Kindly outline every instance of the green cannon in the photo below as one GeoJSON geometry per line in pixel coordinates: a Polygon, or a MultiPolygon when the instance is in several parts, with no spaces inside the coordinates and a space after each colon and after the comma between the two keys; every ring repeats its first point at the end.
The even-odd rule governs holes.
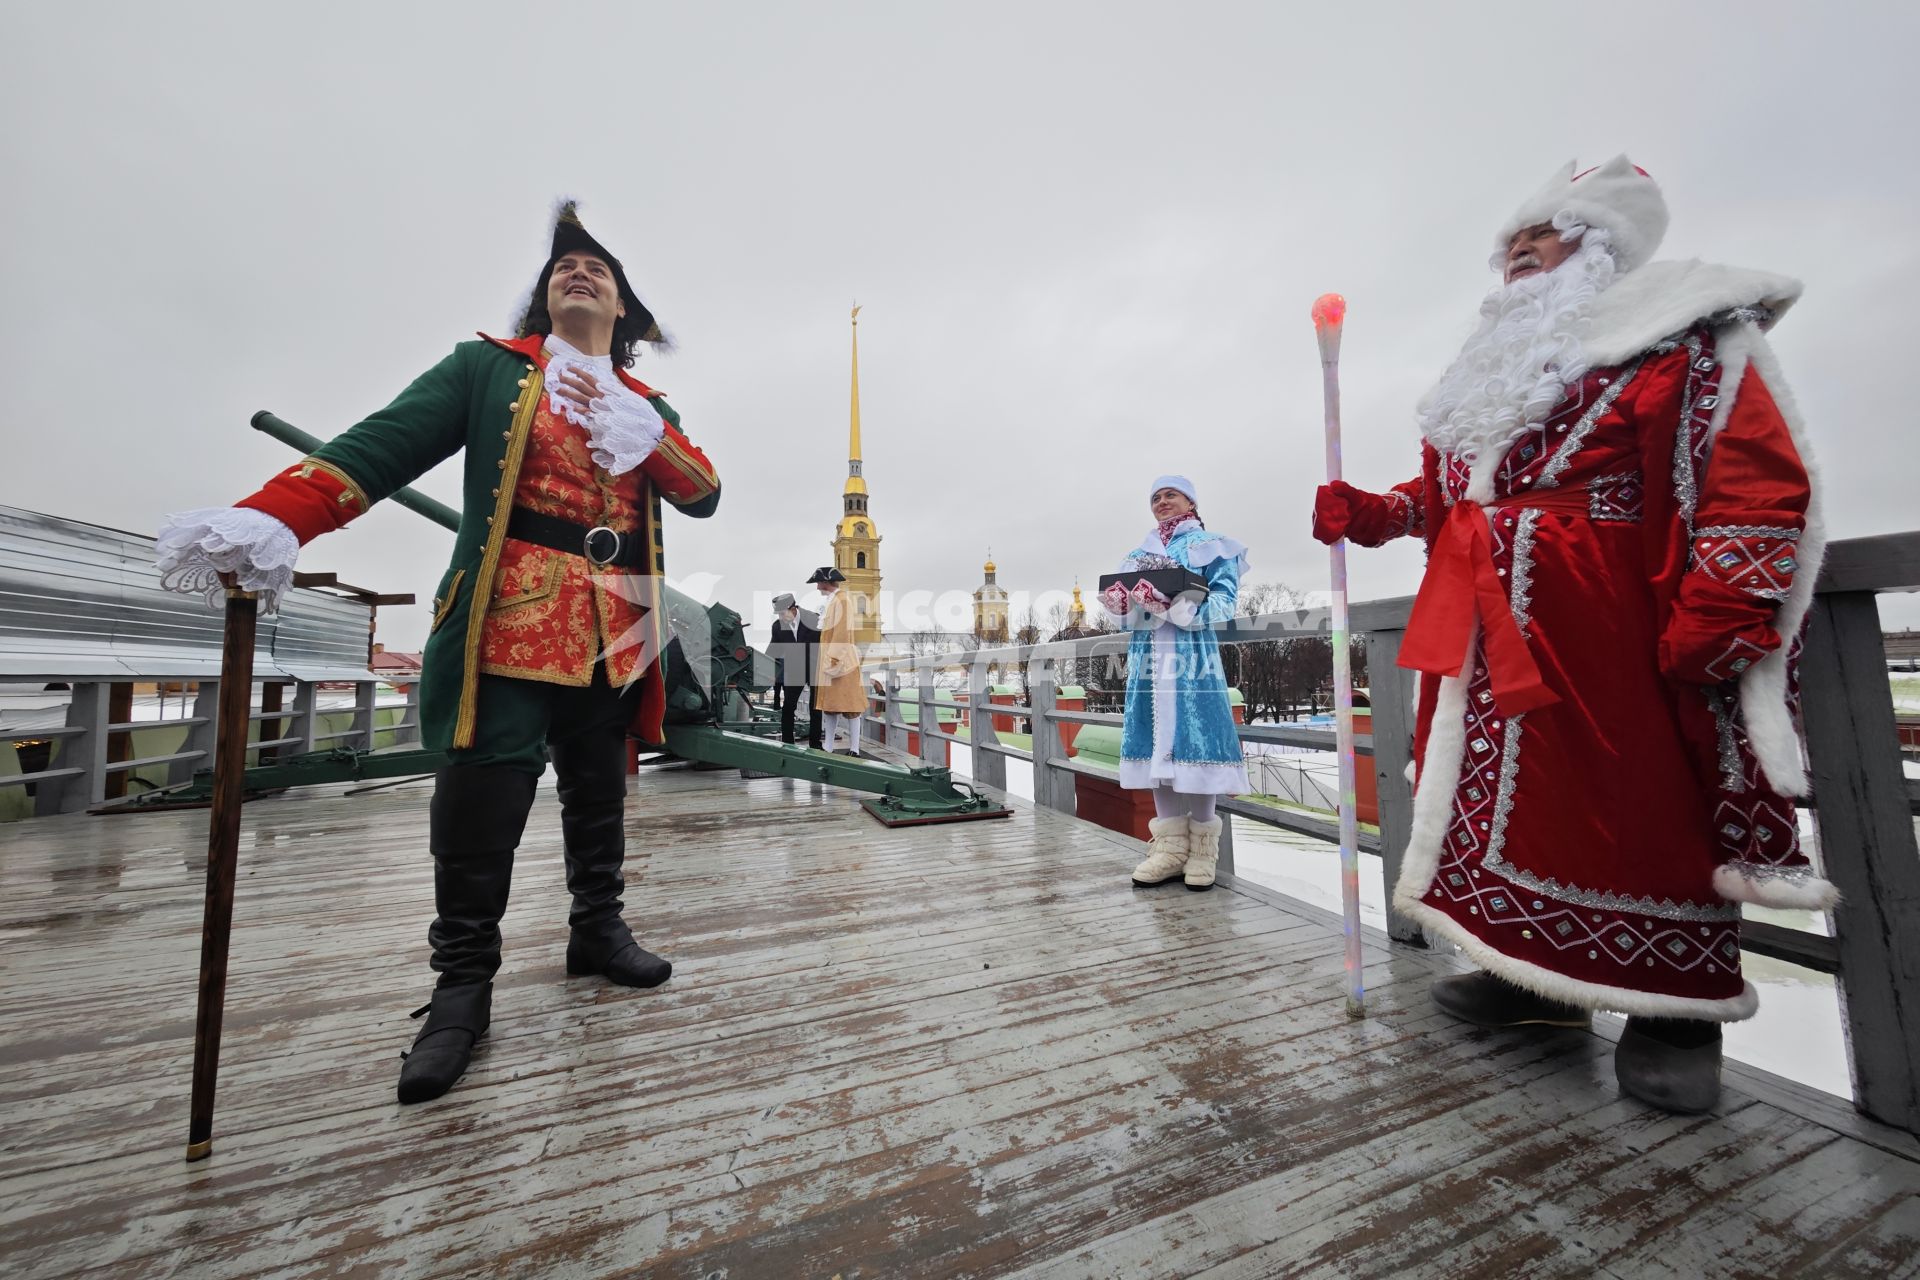
{"type": "MultiPolygon", "coordinates": [[[[749,646],[741,614],[722,603],[704,604],[662,582],[670,638],[662,657],[667,699],[665,744],[669,757],[713,767],[736,767],[747,773],[820,782],[872,794],[862,807],[888,826],[1007,817],[1011,811],[953,779],[948,769],[935,766],[910,767],[834,754],[778,741],[778,726],[768,709],[753,705],[751,696],[770,688],[775,675],[771,659],[749,646]]],[[[419,777],[445,765],[444,753],[424,750],[357,751],[339,748],[270,761],[246,771],[245,790],[250,797],[306,785],[419,777]]],[[[187,789],[149,793],[123,807],[179,807],[205,803],[211,792],[211,771],[199,771],[187,789]]],[[[454,509],[408,487],[390,495],[395,503],[453,532],[460,518],[454,509]]],[[[318,448],[322,441],[263,410],[250,420],[256,429],[306,454],[318,448]]]]}

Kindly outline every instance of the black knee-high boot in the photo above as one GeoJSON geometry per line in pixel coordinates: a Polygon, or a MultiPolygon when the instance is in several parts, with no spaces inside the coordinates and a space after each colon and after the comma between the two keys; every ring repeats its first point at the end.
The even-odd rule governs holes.
{"type": "Polygon", "coordinates": [[[466,1070],[474,1045],[490,1026],[491,981],[501,962],[500,920],[507,905],[514,854],[520,841],[534,795],[536,777],[521,770],[500,766],[452,765],[439,772],[430,812],[430,843],[435,862],[436,918],[429,930],[433,969],[441,974],[430,1004],[420,1011],[427,1018],[403,1064],[397,1093],[402,1104],[422,1101],[443,1095],[466,1070]]]}
{"type": "Polygon", "coordinates": [[[624,726],[617,726],[550,743],[561,806],[568,884],[573,899],[569,917],[571,931],[566,963],[569,974],[601,974],[617,984],[643,988],[661,985],[671,974],[671,963],[639,947],[622,916],[626,783],[624,726]]]}

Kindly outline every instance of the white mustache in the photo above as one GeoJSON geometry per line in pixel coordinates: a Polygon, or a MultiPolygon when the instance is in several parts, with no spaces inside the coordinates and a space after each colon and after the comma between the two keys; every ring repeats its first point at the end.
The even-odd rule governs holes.
{"type": "Polygon", "coordinates": [[[1509,264],[1509,272],[1542,266],[1542,260],[1536,255],[1529,253],[1514,261],[1509,264]]]}

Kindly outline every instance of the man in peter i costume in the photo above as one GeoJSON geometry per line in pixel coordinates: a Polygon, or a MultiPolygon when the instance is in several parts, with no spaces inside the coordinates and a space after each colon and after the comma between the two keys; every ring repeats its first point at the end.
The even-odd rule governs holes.
{"type": "Polygon", "coordinates": [[[661,500],[695,517],[713,513],[720,484],[707,458],[679,431],[678,416],[660,395],[627,372],[643,343],[663,345],[662,333],[615,257],[586,231],[570,201],[557,212],[550,251],[512,337],[463,342],[387,405],[233,506],[171,516],[159,539],[164,580],[182,590],[207,589],[222,570],[272,603],[289,587],[299,546],[345,524],[455,452],[465,451],[464,510],[452,557],[436,595],[421,684],[422,743],[451,757],[437,778],[430,820],[437,917],[428,932],[438,983],[398,1082],[399,1101],[418,1102],[444,1094],[466,1069],[475,1043],[487,1030],[514,854],[549,753],[556,770],[571,904],[567,970],[638,988],[666,981],[672,965],[638,945],[622,914],[626,738],[661,742],[664,691],[659,661],[665,613],[651,606],[664,563],[661,500]]]}
{"type": "Polygon", "coordinates": [[[1622,156],[1585,174],[1563,169],[1499,229],[1493,265],[1502,275],[1464,349],[1420,405],[1421,469],[1415,478],[1377,495],[1336,482],[1319,492],[1314,535],[1374,546],[1401,535],[1424,538],[1430,555],[1400,659],[1420,671],[1413,827],[1394,906],[1471,957],[1483,972],[1435,981],[1432,996],[1447,1011],[1480,1025],[1584,1025],[1596,1007],[1629,1014],[1615,1069],[1625,1090],[1671,1111],[1704,1111],[1717,1100],[1722,1023],[1752,1016],[1757,997],[1740,972],[1741,903],[1824,910],[1836,897],[1801,849],[1793,800],[1808,790],[1795,728],[1795,659],[1824,544],[1805,433],[1764,335],[1801,293],[1795,280],[1696,261],[1653,261],[1669,217],[1656,183],[1622,156]]]}

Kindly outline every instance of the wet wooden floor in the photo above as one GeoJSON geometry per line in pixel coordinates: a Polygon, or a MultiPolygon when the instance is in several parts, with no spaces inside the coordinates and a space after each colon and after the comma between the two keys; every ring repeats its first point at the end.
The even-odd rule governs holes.
{"type": "Polygon", "coordinates": [[[1133,891],[1126,878],[1139,846],[1059,815],[1022,808],[1008,821],[886,831],[843,792],[725,773],[646,773],[630,809],[629,919],[677,968],[668,986],[641,994],[563,975],[565,903],[553,792],[542,790],[519,865],[492,1031],[462,1086],[438,1103],[401,1109],[391,1090],[428,983],[423,937],[431,906],[424,785],[347,798],[330,788],[247,808],[214,1158],[183,1163],[205,813],[37,820],[0,829],[0,1273],[8,1277],[446,1276],[875,1277],[1020,1276],[1882,1276],[1920,1271],[1920,1167],[1911,1138],[1802,1115],[1736,1090],[1712,1117],[1668,1118],[1617,1095],[1605,1040],[1582,1032],[1487,1033],[1448,1022],[1426,1002],[1425,984],[1454,961],[1372,946],[1368,1021],[1344,1018],[1337,930],[1323,918],[1225,892],[1133,891]]]}

